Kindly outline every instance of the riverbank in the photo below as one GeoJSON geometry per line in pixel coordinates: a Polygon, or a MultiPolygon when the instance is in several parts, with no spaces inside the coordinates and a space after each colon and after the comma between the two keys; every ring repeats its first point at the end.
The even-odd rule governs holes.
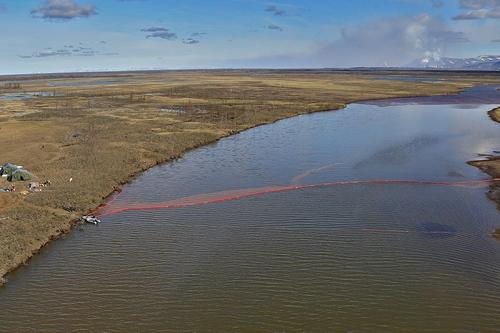
{"type": "MultiPolygon", "coordinates": [[[[474,161],[469,162],[469,164],[474,166],[480,169],[489,175],[493,178],[500,178],[500,157],[491,157],[486,160],[474,161]]],[[[488,192],[488,197],[497,204],[498,209],[500,210],[500,187],[499,183],[494,185],[490,186],[490,190],[488,192]]]]}
{"type": "MultiPolygon", "coordinates": [[[[500,157],[491,157],[486,160],[476,161],[472,161],[468,163],[476,167],[477,167],[489,175],[493,178],[500,178],[500,157]]],[[[497,204],[497,207],[500,211],[500,184],[496,184],[491,186],[487,194],[489,198],[497,204]]],[[[488,112],[488,114],[493,121],[500,123],[500,106],[488,112]]],[[[500,240],[500,229],[496,229],[492,234],[494,238],[500,240]]]]}
{"type": "MultiPolygon", "coordinates": [[[[25,262],[44,245],[71,229],[78,217],[94,210],[118,187],[153,166],[181,157],[185,152],[247,129],[297,115],[320,111],[335,110],[357,101],[395,97],[420,96],[457,93],[465,88],[484,83],[500,83],[500,78],[494,75],[440,73],[447,81],[440,83],[406,82],[377,80],[376,73],[300,72],[221,71],[217,72],[179,72],[131,73],[107,78],[86,76],[81,78],[50,77],[22,83],[20,94],[36,91],[51,92],[51,96],[13,100],[0,100],[0,138],[5,148],[1,155],[1,162],[14,162],[25,166],[41,180],[50,179],[53,185],[44,191],[26,195],[6,193],[0,194],[0,277],[25,262]]],[[[10,89],[0,87],[0,94],[13,93],[10,89]]]]}
{"type": "Polygon", "coordinates": [[[491,119],[499,123],[500,123],[500,107],[498,107],[488,112],[489,115],[491,119]]]}

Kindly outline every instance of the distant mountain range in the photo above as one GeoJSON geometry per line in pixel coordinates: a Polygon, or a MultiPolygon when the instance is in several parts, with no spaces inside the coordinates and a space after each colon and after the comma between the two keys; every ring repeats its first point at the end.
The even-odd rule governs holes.
{"type": "Polygon", "coordinates": [[[429,58],[425,58],[417,59],[406,67],[424,69],[437,69],[460,70],[468,70],[491,71],[500,71],[500,56],[492,55],[486,55],[484,56],[480,56],[473,58],[448,58],[444,57],[437,60],[429,58]]]}

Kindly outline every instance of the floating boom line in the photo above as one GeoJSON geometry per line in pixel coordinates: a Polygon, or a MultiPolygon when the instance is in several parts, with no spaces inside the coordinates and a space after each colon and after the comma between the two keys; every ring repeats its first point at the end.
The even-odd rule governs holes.
{"type": "Polygon", "coordinates": [[[500,182],[500,178],[485,180],[474,180],[453,182],[445,181],[439,181],[383,179],[365,180],[347,180],[314,184],[278,186],[237,190],[209,193],[180,198],[158,203],[124,204],[124,206],[119,206],[113,207],[120,193],[114,196],[112,200],[98,209],[94,215],[101,217],[111,216],[130,211],[150,211],[155,210],[181,208],[204,205],[229,201],[233,201],[276,193],[330,187],[350,185],[415,185],[459,187],[474,187],[485,186],[500,182]]]}

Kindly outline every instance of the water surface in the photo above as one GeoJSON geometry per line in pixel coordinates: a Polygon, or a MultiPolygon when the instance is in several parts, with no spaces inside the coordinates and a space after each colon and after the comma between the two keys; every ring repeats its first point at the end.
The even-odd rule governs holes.
{"type": "Polygon", "coordinates": [[[76,80],[68,80],[54,81],[50,81],[49,86],[56,87],[83,87],[100,86],[113,85],[117,84],[124,83],[124,80],[105,79],[93,80],[88,80],[78,79],[76,80]]]}
{"type": "Polygon", "coordinates": [[[3,100],[11,101],[20,100],[25,100],[34,98],[38,97],[42,97],[53,96],[53,92],[20,92],[16,93],[11,93],[1,94],[0,97],[0,101],[3,100]]]}
{"type": "Polygon", "coordinates": [[[417,76],[397,75],[392,75],[388,76],[376,76],[372,78],[376,80],[391,81],[399,81],[417,83],[435,83],[444,82],[447,80],[442,78],[438,76],[417,76]]]}
{"type": "MultiPolygon", "coordinates": [[[[8,276],[9,282],[0,292],[0,331],[185,332],[498,332],[500,313],[500,244],[489,236],[492,229],[499,226],[500,214],[485,196],[486,188],[418,185],[370,185],[366,184],[308,189],[185,208],[128,212],[106,217],[98,227],[85,226],[49,246],[28,265],[8,276]]],[[[500,127],[485,114],[500,100],[478,103],[479,97],[471,103],[423,103],[353,104],[344,110],[301,116],[251,130],[194,151],[177,161],[152,169],[131,183],[112,205],[155,203],[206,193],[295,184],[311,184],[341,180],[374,179],[404,179],[451,182],[486,179],[486,175],[465,163],[479,154],[500,149],[500,127]]]]}

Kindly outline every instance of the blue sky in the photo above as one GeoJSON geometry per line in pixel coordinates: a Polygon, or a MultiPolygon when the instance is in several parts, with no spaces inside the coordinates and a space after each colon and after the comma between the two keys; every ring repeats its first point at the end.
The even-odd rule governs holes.
{"type": "Polygon", "coordinates": [[[328,0],[316,1],[298,0],[276,1],[246,0],[176,0],[0,0],[0,41],[0,74],[102,70],[248,67],[316,67],[401,66],[421,57],[472,57],[484,54],[500,54],[500,0],[328,0]]]}

